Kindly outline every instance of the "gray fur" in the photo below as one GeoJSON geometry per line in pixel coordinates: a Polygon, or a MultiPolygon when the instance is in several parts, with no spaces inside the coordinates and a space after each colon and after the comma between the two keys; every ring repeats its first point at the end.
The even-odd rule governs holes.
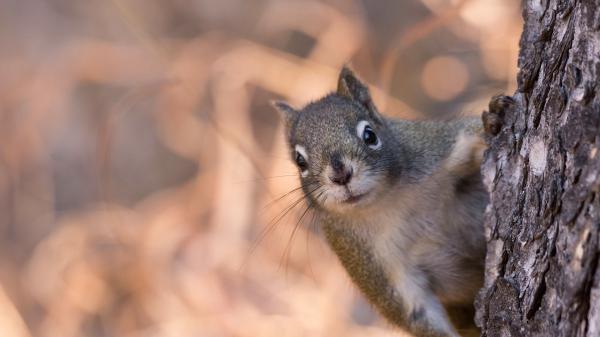
{"type": "MultiPolygon", "coordinates": [[[[459,307],[472,312],[473,297],[482,284],[485,244],[482,222],[483,211],[488,200],[479,176],[478,135],[482,124],[477,118],[463,118],[448,122],[410,121],[386,118],[377,112],[366,87],[345,67],[341,73],[337,91],[296,111],[282,102],[276,105],[285,115],[287,137],[293,157],[295,145],[301,145],[306,149],[310,174],[300,178],[306,197],[318,212],[326,239],[357,286],[386,319],[418,336],[459,336],[449,319],[461,316],[459,307]],[[355,206],[327,206],[326,194],[331,187],[325,173],[332,158],[341,156],[365,168],[361,173],[372,186],[367,200],[355,206]],[[383,144],[379,150],[369,150],[355,131],[357,122],[367,120],[383,144]],[[451,310],[450,317],[444,307],[451,310]]],[[[471,333],[476,330],[471,321],[466,324],[471,333]]],[[[454,321],[455,326],[465,326],[463,314],[462,322],[454,321]]]]}

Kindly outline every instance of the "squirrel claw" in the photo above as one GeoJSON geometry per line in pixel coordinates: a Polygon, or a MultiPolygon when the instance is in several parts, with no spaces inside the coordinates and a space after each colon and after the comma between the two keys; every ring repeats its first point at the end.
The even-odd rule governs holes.
{"type": "Polygon", "coordinates": [[[482,119],[484,128],[486,134],[494,136],[498,134],[503,126],[505,113],[506,109],[511,109],[515,106],[516,102],[512,97],[504,95],[496,95],[490,100],[489,105],[489,111],[484,111],[482,115],[482,119]]]}

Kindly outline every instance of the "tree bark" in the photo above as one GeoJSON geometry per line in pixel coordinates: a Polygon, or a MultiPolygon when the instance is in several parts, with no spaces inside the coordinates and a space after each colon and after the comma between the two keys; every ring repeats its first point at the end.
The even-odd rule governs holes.
{"type": "Polygon", "coordinates": [[[515,107],[504,112],[501,132],[491,139],[482,170],[491,198],[486,214],[486,232],[488,243],[485,284],[476,302],[477,312],[476,320],[484,336],[600,336],[600,247],[600,96],[600,0],[525,0],[523,12],[525,23],[520,45],[518,88],[514,96],[515,107]]]}

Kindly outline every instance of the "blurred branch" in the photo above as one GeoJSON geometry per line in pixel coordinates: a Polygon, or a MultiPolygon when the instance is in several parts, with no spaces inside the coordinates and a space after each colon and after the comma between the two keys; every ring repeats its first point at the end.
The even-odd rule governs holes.
{"type": "Polygon", "coordinates": [[[406,31],[399,33],[397,37],[392,39],[391,46],[389,50],[385,53],[379,73],[379,77],[381,81],[382,90],[386,93],[390,92],[392,78],[393,78],[396,63],[401,52],[412,46],[415,42],[419,41],[438,29],[446,25],[457,17],[466,4],[472,0],[459,0],[458,3],[445,10],[439,15],[433,15],[415,25],[406,31]]]}
{"type": "Polygon", "coordinates": [[[3,287],[0,285],[0,336],[21,337],[29,337],[31,336],[22,318],[11,301],[7,295],[4,291],[3,287]]]}

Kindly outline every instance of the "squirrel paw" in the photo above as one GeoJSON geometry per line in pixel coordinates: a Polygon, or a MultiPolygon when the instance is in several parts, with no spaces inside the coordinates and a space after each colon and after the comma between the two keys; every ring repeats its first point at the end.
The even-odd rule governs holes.
{"type": "Polygon", "coordinates": [[[492,98],[489,103],[489,111],[484,111],[482,115],[482,119],[484,128],[486,134],[494,136],[498,134],[503,126],[505,111],[508,109],[512,109],[515,105],[515,101],[512,97],[503,95],[497,95],[492,98]]]}

